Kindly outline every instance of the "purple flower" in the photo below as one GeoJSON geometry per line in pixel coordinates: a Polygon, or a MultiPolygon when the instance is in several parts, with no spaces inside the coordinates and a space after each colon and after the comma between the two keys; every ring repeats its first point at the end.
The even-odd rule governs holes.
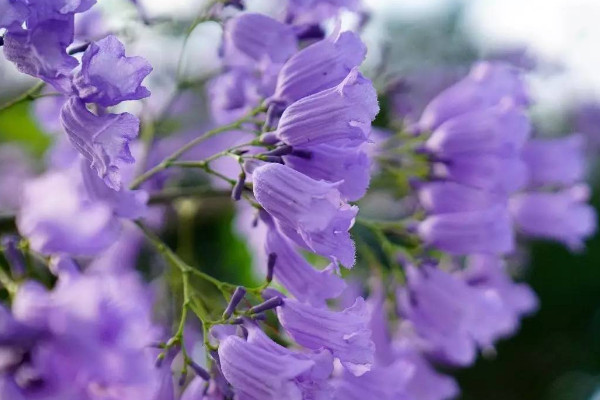
{"type": "Polygon", "coordinates": [[[371,339],[371,331],[369,327],[369,316],[364,300],[359,297],[353,306],[340,312],[331,311],[325,308],[316,308],[292,299],[285,299],[283,305],[277,309],[278,318],[287,333],[300,345],[309,349],[318,350],[324,348],[330,350],[333,355],[341,361],[345,368],[355,375],[359,376],[370,370],[373,364],[375,347],[371,339]]]}
{"type": "Polygon", "coordinates": [[[39,399],[90,400],[100,398],[134,398],[155,399],[159,378],[147,346],[157,339],[157,329],[151,321],[151,305],[146,291],[135,274],[123,275],[82,275],[64,280],[60,277],[58,284],[52,292],[48,292],[39,285],[30,282],[21,286],[13,304],[13,316],[19,323],[43,333],[25,348],[8,348],[15,356],[15,365],[10,367],[3,377],[4,385],[0,385],[0,394],[4,399],[11,390],[26,399],[39,399]],[[25,358],[17,356],[24,351],[29,355],[25,358]]]}
{"type": "Polygon", "coordinates": [[[527,166],[529,174],[529,186],[540,186],[557,184],[560,185],[571,185],[581,181],[584,177],[586,166],[584,150],[585,142],[585,137],[581,134],[578,134],[559,139],[545,139],[530,140],[523,150],[522,157],[527,166]]]}
{"type": "Polygon", "coordinates": [[[376,92],[371,82],[360,74],[355,67],[339,85],[304,98],[290,105],[284,112],[281,118],[276,132],[279,138],[287,144],[294,146],[302,146],[329,143],[352,145],[356,145],[366,142],[371,128],[371,122],[379,111],[376,92]]]}
{"type": "Polygon", "coordinates": [[[462,277],[477,294],[474,302],[479,306],[476,318],[477,323],[473,324],[471,331],[478,344],[483,348],[491,348],[498,339],[512,335],[518,328],[522,317],[535,311],[538,305],[537,299],[533,291],[526,284],[516,284],[510,279],[500,258],[493,256],[478,255],[469,257],[468,266],[462,273],[462,277]]]}
{"type": "Polygon", "coordinates": [[[149,90],[140,84],[153,69],[146,60],[140,57],[126,57],[124,45],[114,35],[110,35],[105,38],[90,45],[83,55],[81,69],[73,76],[73,83],[79,97],[86,103],[95,103],[105,107],[112,106],[127,100],[138,100],[150,96],[149,90]]]}
{"type": "Polygon", "coordinates": [[[319,254],[339,261],[348,268],[353,266],[355,251],[354,244],[348,232],[358,211],[357,207],[349,205],[341,200],[339,191],[337,189],[338,184],[317,181],[281,164],[267,164],[256,169],[253,173],[255,197],[268,213],[272,215],[285,233],[299,245],[306,247],[319,254]]]}
{"type": "Polygon", "coordinates": [[[220,123],[229,123],[243,116],[259,103],[260,99],[269,95],[268,88],[264,87],[261,80],[256,77],[252,72],[244,68],[234,68],[218,76],[211,81],[208,86],[208,91],[210,98],[212,115],[215,120],[220,123]]]}
{"type": "Polygon", "coordinates": [[[474,154],[455,158],[448,162],[437,162],[432,165],[432,176],[435,178],[452,181],[465,185],[489,191],[499,192],[506,195],[523,188],[527,182],[527,171],[525,163],[518,157],[498,157],[485,154],[474,154]]]}
{"type": "Polygon", "coordinates": [[[414,366],[405,360],[399,359],[392,364],[387,366],[377,366],[362,375],[357,377],[345,370],[340,379],[336,382],[335,400],[355,400],[376,399],[380,400],[413,399],[413,397],[407,396],[406,389],[406,385],[411,379],[414,372],[414,366]]]}
{"type": "Polygon", "coordinates": [[[594,208],[585,203],[589,198],[589,188],[585,185],[580,185],[555,193],[524,193],[513,196],[510,200],[510,211],[519,231],[528,236],[554,240],[562,242],[574,250],[580,250],[584,244],[584,240],[596,231],[597,217],[594,208]]]}
{"type": "Polygon", "coordinates": [[[413,373],[406,385],[405,390],[407,398],[413,400],[446,400],[456,398],[459,393],[459,387],[455,380],[451,377],[443,375],[436,371],[430,363],[418,350],[415,345],[404,339],[400,339],[397,344],[397,356],[409,363],[413,366],[413,373]]]}
{"type": "Polygon", "coordinates": [[[469,75],[441,93],[429,103],[424,112],[419,123],[420,129],[427,131],[432,131],[449,119],[465,113],[486,109],[497,105],[505,99],[512,101],[515,105],[524,106],[528,104],[528,96],[523,82],[517,69],[505,63],[479,62],[471,70],[469,75]]]}
{"type": "Polygon", "coordinates": [[[49,19],[40,22],[27,30],[21,29],[15,29],[5,34],[4,39],[4,53],[6,58],[15,64],[19,71],[41,79],[51,84],[61,91],[68,92],[70,87],[70,72],[78,65],[77,60],[66,53],[66,48],[73,40],[73,19],[49,19]]]}
{"type": "Polygon", "coordinates": [[[452,160],[459,157],[471,154],[489,154],[490,156],[509,157],[518,155],[529,136],[531,128],[529,119],[521,109],[512,104],[502,104],[495,107],[464,113],[447,120],[435,130],[425,144],[425,148],[440,158],[452,160]]]}
{"type": "Polygon", "coordinates": [[[407,286],[399,289],[398,296],[400,314],[410,322],[421,339],[425,342],[424,347],[427,352],[441,361],[458,366],[468,366],[474,362],[476,355],[476,344],[471,334],[470,329],[473,323],[472,293],[464,282],[451,274],[434,267],[425,265],[417,268],[410,266],[406,267],[407,281],[407,286]]]}
{"type": "Polygon", "coordinates": [[[418,197],[421,205],[429,214],[445,214],[463,212],[482,211],[494,206],[506,203],[506,198],[501,194],[494,192],[479,189],[467,186],[450,181],[434,181],[420,184],[418,188],[418,197]]]}
{"type": "Polygon", "coordinates": [[[248,341],[236,336],[231,335],[220,341],[218,352],[222,372],[229,383],[233,385],[235,392],[240,399],[255,400],[303,399],[303,393],[297,380],[314,366],[314,362],[308,359],[302,360],[287,353],[276,352],[259,344],[248,341]]]}
{"type": "Polygon", "coordinates": [[[300,150],[306,153],[309,157],[299,156],[294,153],[283,157],[286,165],[316,180],[323,180],[334,183],[340,183],[338,189],[343,197],[350,201],[356,201],[364,196],[369,185],[371,162],[365,148],[361,147],[345,147],[326,144],[305,147],[295,147],[296,151],[300,150]]]}
{"type": "Polygon", "coordinates": [[[292,27],[262,14],[244,13],[229,20],[226,24],[224,32],[224,51],[226,62],[230,65],[240,65],[253,66],[256,62],[263,63],[283,63],[296,52],[297,41],[292,27]]]}
{"type": "Polygon", "coordinates": [[[67,172],[49,172],[42,176],[32,180],[25,184],[21,208],[18,215],[17,222],[20,233],[29,239],[33,249],[44,254],[61,253],[80,255],[89,255],[98,253],[112,243],[118,235],[119,226],[114,218],[112,209],[106,203],[90,202],[78,187],[76,178],[67,172]]]}
{"type": "Polygon", "coordinates": [[[505,206],[497,205],[484,210],[433,215],[428,217],[418,225],[418,234],[426,244],[451,254],[461,255],[475,253],[503,254],[512,252],[514,248],[514,237],[509,213],[505,206]]]}
{"type": "Polygon", "coordinates": [[[95,115],[86,108],[84,103],[78,97],[71,97],[61,111],[61,122],[70,140],[78,150],[91,164],[98,174],[111,189],[118,190],[121,184],[120,166],[125,163],[133,163],[134,161],[129,149],[129,142],[138,136],[139,122],[138,118],[128,113],[116,114],[95,115]]]}
{"type": "Polygon", "coordinates": [[[271,221],[266,236],[265,250],[266,254],[275,254],[274,277],[283,286],[298,300],[316,306],[323,306],[326,300],[337,297],[345,289],[345,284],[342,278],[336,275],[333,266],[320,271],[311,266],[295,248],[293,244],[278,231],[275,225],[271,221]]]}
{"type": "Polygon", "coordinates": [[[274,97],[275,101],[280,101],[290,104],[302,98],[339,85],[353,69],[361,64],[366,54],[366,48],[356,33],[350,32],[339,33],[339,27],[331,36],[307,47],[294,55],[284,64],[279,74],[274,97]]]}
{"type": "Polygon", "coordinates": [[[26,5],[23,0],[0,0],[0,28],[5,28],[11,30],[20,27],[25,20],[28,14],[28,10],[26,5]]]}
{"type": "Polygon", "coordinates": [[[114,190],[108,187],[91,168],[87,160],[81,159],[81,172],[86,193],[90,201],[95,202],[101,202],[109,204],[115,215],[122,218],[135,219],[141,218],[146,214],[147,210],[148,193],[142,190],[130,190],[124,187],[114,190]]]}

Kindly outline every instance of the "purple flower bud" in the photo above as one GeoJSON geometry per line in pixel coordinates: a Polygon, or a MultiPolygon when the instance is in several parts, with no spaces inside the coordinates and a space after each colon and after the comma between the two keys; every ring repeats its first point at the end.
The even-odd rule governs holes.
{"type": "Polygon", "coordinates": [[[268,256],[267,272],[266,279],[267,282],[271,282],[273,278],[274,270],[276,265],[277,259],[277,253],[269,253],[268,256]]]}
{"type": "Polygon", "coordinates": [[[12,274],[16,278],[20,278],[24,276],[26,268],[25,263],[25,259],[22,253],[17,246],[19,241],[18,237],[12,235],[3,237],[1,243],[4,248],[4,255],[9,264],[12,274]]]}
{"type": "Polygon", "coordinates": [[[251,314],[255,314],[270,310],[278,307],[282,305],[284,300],[280,297],[272,297],[264,302],[257,305],[251,308],[250,307],[249,313],[251,314]]]}
{"type": "Polygon", "coordinates": [[[197,376],[207,382],[209,381],[211,377],[209,372],[196,363],[192,361],[190,361],[188,365],[193,369],[197,376]]]}
{"type": "Polygon", "coordinates": [[[262,134],[259,138],[260,142],[266,145],[274,145],[278,143],[279,143],[279,139],[276,134],[277,133],[271,132],[267,132],[262,134]]]}
{"type": "Polygon", "coordinates": [[[222,317],[224,319],[228,319],[233,313],[238,305],[244,297],[246,293],[246,289],[244,287],[238,286],[235,290],[228,305],[225,310],[222,317]]]}
{"type": "Polygon", "coordinates": [[[244,190],[246,181],[246,173],[242,171],[239,176],[232,190],[232,194],[231,196],[234,201],[238,201],[241,199],[243,190],[244,190]]]}
{"type": "Polygon", "coordinates": [[[280,156],[263,155],[259,155],[258,158],[263,161],[270,163],[284,164],[284,161],[282,157],[280,156]]]}
{"type": "Polygon", "coordinates": [[[293,152],[294,148],[288,145],[283,145],[273,150],[261,154],[261,155],[272,156],[284,156],[289,154],[293,152]]]}
{"type": "Polygon", "coordinates": [[[183,370],[178,381],[178,385],[181,387],[183,387],[187,379],[187,372],[183,370]]]}

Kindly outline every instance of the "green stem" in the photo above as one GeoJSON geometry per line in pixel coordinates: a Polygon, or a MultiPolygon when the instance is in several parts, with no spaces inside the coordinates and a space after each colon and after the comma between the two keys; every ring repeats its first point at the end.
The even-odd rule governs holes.
{"type": "Polygon", "coordinates": [[[12,280],[10,276],[6,272],[3,267],[4,266],[0,265],[0,283],[7,291],[10,297],[12,298],[16,295],[18,288],[18,284],[12,280]]]}
{"type": "Polygon", "coordinates": [[[170,167],[183,155],[197,145],[206,140],[218,134],[234,130],[238,128],[250,118],[264,111],[264,107],[261,105],[250,111],[248,115],[234,122],[208,131],[192,140],[174,152],[160,163],[146,172],[136,178],[130,186],[130,189],[136,189],[146,181],[158,173],[164,171],[170,167]]]}
{"type": "Polygon", "coordinates": [[[45,82],[40,82],[35,85],[20,95],[16,98],[0,106],[0,113],[18,104],[28,101],[32,101],[39,97],[38,95],[45,85],[45,82]]]}

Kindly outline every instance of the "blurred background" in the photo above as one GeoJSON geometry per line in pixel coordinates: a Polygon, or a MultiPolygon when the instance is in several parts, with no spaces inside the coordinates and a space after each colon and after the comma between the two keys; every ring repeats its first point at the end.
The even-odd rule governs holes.
{"type": "MultiPolygon", "coordinates": [[[[370,49],[367,70],[384,94],[383,114],[416,114],[433,95],[465,73],[474,61],[481,58],[508,60],[526,70],[534,102],[531,112],[535,122],[537,135],[557,136],[576,131],[588,136],[591,160],[600,159],[600,0],[365,0],[370,11],[363,33],[370,49]],[[393,83],[401,87],[400,95],[385,96],[386,90],[393,83]]],[[[581,254],[571,254],[561,245],[533,244],[525,276],[540,298],[541,308],[537,314],[525,320],[518,335],[499,344],[494,354],[487,354],[472,368],[456,372],[465,400],[600,400],[600,237],[595,236],[581,254]]],[[[253,281],[250,252],[233,228],[233,209],[217,211],[210,209],[196,214],[194,252],[203,270],[233,282],[253,281]]],[[[135,10],[124,0],[103,0],[103,11],[111,15],[110,28],[129,29],[134,53],[146,56],[157,70],[173,68],[176,61],[166,50],[177,41],[176,35],[157,37],[138,25],[132,27],[128,22],[135,10]]],[[[6,151],[6,144],[17,144],[33,162],[41,160],[53,139],[35,121],[30,104],[21,104],[0,114],[0,150],[6,151]]],[[[216,67],[218,27],[206,26],[194,32],[186,62],[186,73],[193,75],[207,74],[216,67]]],[[[188,18],[203,2],[185,0],[147,0],[141,2],[150,17],[188,18]]],[[[0,103],[9,100],[32,85],[31,79],[17,73],[0,55],[0,103]]],[[[590,177],[595,189],[594,204],[600,209],[600,180],[595,161],[590,167],[590,177]]],[[[274,6],[274,1],[250,1],[252,7],[267,9],[274,6]]],[[[161,102],[161,82],[155,80],[152,101],[161,102]]],[[[350,17],[343,23],[356,26],[364,22],[350,17]]]]}

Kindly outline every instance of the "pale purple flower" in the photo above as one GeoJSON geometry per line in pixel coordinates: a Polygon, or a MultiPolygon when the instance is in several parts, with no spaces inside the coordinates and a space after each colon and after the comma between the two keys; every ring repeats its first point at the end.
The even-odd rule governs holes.
{"type": "Polygon", "coordinates": [[[96,115],[89,111],[81,100],[76,97],[71,97],[61,111],[61,122],[72,143],[85,158],[90,162],[92,167],[110,188],[117,190],[121,187],[120,167],[124,164],[132,164],[134,160],[129,149],[129,142],[137,137],[139,129],[139,119],[129,113],[96,115]]]}
{"type": "Polygon", "coordinates": [[[398,290],[399,311],[403,318],[410,323],[418,335],[424,342],[424,349],[438,360],[457,366],[468,366],[474,362],[477,352],[476,343],[470,332],[473,322],[473,303],[474,297],[468,286],[456,276],[432,266],[424,265],[418,268],[409,265],[405,270],[407,275],[407,285],[398,290]]]}
{"type": "Polygon", "coordinates": [[[513,282],[507,272],[502,260],[495,256],[478,255],[469,257],[467,267],[461,274],[462,278],[476,293],[475,301],[477,305],[476,323],[472,325],[471,331],[479,346],[485,349],[493,347],[494,342],[501,338],[511,336],[519,327],[521,318],[535,311],[539,305],[535,293],[525,284],[518,284],[513,282]]]}
{"type": "Polygon", "coordinates": [[[358,400],[375,399],[380,400],[413,399],[410,395],[406,393],[406,386],[412,377],[415,369],[412,364],[403,359],[399,359],[389,365],[385,366],[381,365],[373,367],[371,370],[358,377],[347,371],[344,371],[341,377],[335,382],[336,388],[334,400],[358,400]]]}
{"type": "Polygon", "coordinates": [[[282,67],[278,77],[277,86],[272,99],[290,104],[302,98],[333,87],[339,85],[353,69],[361,64],[366,54],[366,47],[354,32],[340,32],[339,26],[331,36],[303,49],[290,58],[282,67]]]}
{"type": "Polygon", "coordinates": [[[501,157],[475,153],[455,158],[448,162],[435,162],[432,166],[432,177],[439,179],[453,181],[464,185],[486,190],[509,194],[525,187],[527,182],[527,168],[525,163],[517,156],[509,157],[501,157]]]}
{"type": "Polygon", "coordinates": [[[518,155],[529,136],[531,128],[529,119],[522,109],[509,102],[485,109],[467,112],[454,117],[446,121],[436,129],[425,143],[425,148],[439,158],[452,160],[459,157],[471,154],[489,154],[490,156],[509,157],[518,155]]]}
{"type": "Polygon", "coordinates": [[[514,249],[514,235],[509,213],[504,205],[497,205],[484,210],[439,214],[428,217],[418,225],[417,230],[419,235],[426,244],[451,254],[462,255],[473,253],[502,254],[511,253],[514,249]]]}
{"type": "Polygon", "coordinates": [[[311,266],[298,251],[292,242],[280,233],[275,225],[271,222],[266,234],[265,251],[268,255],[275,254],[274,278],[298,300],[316,306],[323,306],[326,300],[337,297],[345,288],[345,284],[342,278],[335,274],[335,270],[332,266],[320,271],[311,266]]]}
{"type": "Polygon", "coordinates": [[[24,187],[22,203],[18,214],[17,223],[20,233],[28,239],[33,249],[44,254],[59,253],[65,253],[79,255],[87,255],[96,254],[110,245],[118,236],[119,226],[113,215],[113,211],[108,204],[99,202],[90,202],[78,187],[77,180],[68,171],[64,172],[53,171],[26,183],[24,187]]]}
{"type": "Polygon", "coordinates": [[[0,396],[6,398],[7,393],[18,394],[27,399],[91,400],[100,398],[113,399],[137,398],[163,400],[155,396],[158,389],[159,371],[154,368],[152,355],[147,346],[155,340],[159,332],[151,319],[151,305],[147,292],[135,274],[123,275],[89,275],[71,276],[66,280],[60,278],[56,287],[50,292],[36,283],[29,282],[20,287],[13,304],[13,314],[17,322],[43,333],[25,348],[8,348],[7,352],[14,352],[16,364],[3,376],[4,385],[0,385],[0,396]],[[30,356],[22,359],[18,357],[24,350],[30,356]]]}
{"type": "Polygon", "coordinates": [[[276,133],[281,140],[287,144],[294,146],[303,146],[330,143],[352,145],[357,145],[367,141],[371,128],[371,123],[379,111],[376,92],[371,82],[360,74],[355,67],[339,85],[304,98],[292,104],[286,109],[281,117],[276,133]]]}
{"type": "Polygon", "coordinates": [[[451,377],[442,374],[437,371],[411,341],[402,338],[396,342],[396,353],[398,357],[410,363],[414,368],[412,376],[406,384],[405,391],[408,399],[413,400],[447,400],[456,398],[460,391],[457,382],[451,377]]]}
{"type": "Polygon", "coordinates": [[[229,123],[243,116],[259,103],[260,99],[269,95],[268,88],[264,87],[261,80],[250,71],[244,68],[234,68],[210,80],[208,87],[208,93],[210,97],[211,113],[216,122],[221,123],[229,123]]]}
{"type": "Polygon", "coordinates": [[[300,360],[291,354],[282,354],[234,335],[230,335],[220,341],[218,352],[222,373],[229,383],[233,385],[235,393],[240,399],[251,400],[277,400],[282,399],[299,400],[303,399],[302,391],[297,379],[314,367],[314,362],[308,359],[300,360]]]}
{"type": "Polygon", "coordinates": [[[371,339],[371,331],[369,327],[369,314],[364,300],[359,297],[351,307],[339,312],[333,311],[326,308],[317,308],[299,302],[293,299],[284,299],[284,304],[277,309],[278,318],[287,333],[300,345],[309,349],[318,350],[322,348],[328,349],[334,356],[339,359],[343,366],[355,375],[359,376],[370,370],[373,364],[375,347],[371,339]]]}
{"type": "Polygon", "coordinates": [[[493,206],[506,203],[506,198],[501,194],[467,186],[451,181],[434,181],[423,183],[418,185],[417,192],[420,205],[430,214],[445,214],[461,212],[466,212],[486,210],[493,206]]]}
{"type": "Polygon", "coordinates": [[[89,45],[83,55],[81,68],[73,77],[73,85],[79,96],[85,103],[95,103],[105,107],[112,106],[127,100],[137,100],[150,96],[149,90],[140,84],[153,69],[143,57],[126,57],[124,45],[114,35],[110,35],[105,38],[89,45]]]}
{"type": "Polygon", "coordinates": [[[134,219],[143,218],[147,211],[148,193],[142,190],[130,190],[125,187],[114,190],[108,187],[102,179],[91,168],[89,163],[85,158],[80,161],[83,183],[89,200],[93,202],[102,202],[108,204],[111,208],[116,216],[123,218],[134,219]]]}
{"type": "Polygon", "coordinates": [[[449,119],[465,113],[481,110],[495,106],[504,101],[508,100],[519,106],[526,106],[529,101],[525,86],[520,76],[518,69],[507,64],[496,62],[481,62],[474,65],[467,77],[445,90],[432,100],[425,109],[419,123],[420,130],[432,131],[449,119]]]}
{"type": "Polygon", "coordinates": [[[244,13],[227,21],[224,30],[224,54],[226,62],[230,65],[253,65],[257,63],[283,63],[296,52],[297,42],[294,32],[291,26],[282,23],[265,15],[253,13],[244,13]]]}
{"type": "Polygon", "coordinates": [[[27,30],[21,28],[12,30],[5,34],[3,48],[6,59],[14,63],[21,72],[41,79],[51,84],[61,91],[68,92],[70,87],[70,73],[78,64],[76,59],[66,53],[66,48],[73,40],[73,21],[68,19],[51,19],[42,21],[27,30]]]}
{"type": "Polygon", "coordinates": [[[518,230],[528,236],[554,240],[562,242],[574,250],[580,250],[584,245],[584,240],[594,234],[597,228],[597,216],[593,207],[587,204],[590,194],[589,188],[585,185],[580,185],[555,193],[538,192],[524,193],[513,196],[510,200],[510,211],[518,230]]]}
{"type": "Polygon", "coordinates": [[[540,139],[530,140],[523,150],[522,157],[526,164],[529,175],[529,185],[534,187],[548,185],[571,185],[579,182],[583,180],[586,168],[585,151],[585,137],[581,134],[575,134],[559,139],[540,139]]]}
{"type": "Polygon", "coordinates": [[[354,266],[355,247],[348,231],[351,227],[358,211],[357,207],[349,205],[343,201],[337,188],[338,184],[315,180],[281,164],[268,164],[258,168],[253,172],[254,194],[257,200],[269,214],[273,216],[284,232],[288,236],[302,246],[306,247],[319,254],[339,261],[348,268],[354,266]]]}
{"type": "Polygon", "coordinates": [[[23,0],[0,0],[0,28],[5,28],[9,30],[20,27],[25,20],[28,14],[28,10],[26,5],[23,0]]]}

